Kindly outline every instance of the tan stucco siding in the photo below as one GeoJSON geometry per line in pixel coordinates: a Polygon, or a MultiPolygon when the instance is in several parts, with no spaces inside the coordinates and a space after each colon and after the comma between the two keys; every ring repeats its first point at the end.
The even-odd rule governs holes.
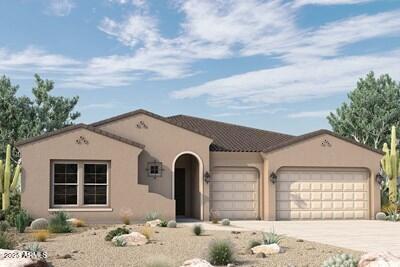
{"type": "Polygon", "coordinates": [[[380,208],[380,198],[379,187],[375,181],[375,176],[379,169],[379,161],[382,156],[379,154],[351,143],[327,134],[325,134],[270,152],[271,153],[262,154],[265,159],[264,169],[265,173],[264,181],[269,181],[264,184],[265,198],[264,208],[265,220],[276,220],[276,186],[270,182],[269,177],[272,172],[278,173],[279,169],[283,167],[317,167],[322,168],[326,167],[341,168],[364,168],[368,170],[370,177],[369,183],[370,187],[370,218],[373,219],[375,214],[380,208]],[[321,145],[326,139],[330,144],[321,145]]]}
{"type": "Polygon", "coordinates": [[[109,187],[109,206],[107,211],[94,211],[89,208],[79,207],[81,211],[69,211],[70,215],[92,222],[116,222],[120,220],[120,212],[127,209],[131,211],[135,220],[142,220],[149,211],[158,211],[167,218],[174,218],[174,201],[157,194],[149,193],[147,186],[138,184],[138,159],[141,149],[81,128],[25,145],[20,148],[23,164],[22,196],[22,206],[34,217],[48,217],[51,203],[51,160],[93,161],[105,161],[110,162],[109,187]],[[88,144],[77,144],[76,141],[82,135],[88,142],[88,144]]]}

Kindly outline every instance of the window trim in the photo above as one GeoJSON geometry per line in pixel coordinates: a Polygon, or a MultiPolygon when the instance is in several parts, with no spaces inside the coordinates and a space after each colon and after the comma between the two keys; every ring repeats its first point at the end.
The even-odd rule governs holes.
{"type": "Polygon", "coordinates": [[[88,209],[95,208],[110,208],[110,179],[111,163],[110,161],[98,160],[51,160],[51,182],[50,186],[51,192],[51,198],[50,209],[59,209],[68,208],[76,210],[84,208],[88,209]],[[77,164],[77,184],[70,184],[77,186],[77,204],[54,204],[54,195],[55,165],[58,164],[77,164]],[[103,164],[107,165],[107,184],[100,184],[102,185],[106,185],[106,204],[84,204],[84,185],[85,187],[84,178],[84,164],[103,164]]]}
{"type": "Polygon", "coordinates": [[[82,162],[82,171],[83,169],[82,176],[82,207],[108,207],[109,205],[109,185],[110,167],[110,163],[105,161],[86,161],[82,162]],[[107,167],[106,178],[106,184],[89,183],[85,184],[84,177],[84,168],[85,164],[104,165],[104,163],[107,167]],[[106,204],[84,204],[84,189],[85,185],[101,185],[106,186],[106,204]]]}

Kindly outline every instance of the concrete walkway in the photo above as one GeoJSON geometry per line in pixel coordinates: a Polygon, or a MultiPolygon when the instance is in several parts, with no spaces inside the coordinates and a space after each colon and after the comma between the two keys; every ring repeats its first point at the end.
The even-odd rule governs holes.
{"type": "MultiPolygon", "coordinates": [[[[227,227],[219,224],[215,225],[205,221],[201,223],[206,230],[249,231],[270,231],[274,228],[277,233],[293,237],[302,239],[360,251],[370,252],[375,251],[388,251],[400,256],[400,222],[394,222],[367,220],[358,220],[344,221],[339,221],[232,221],[231,226],[227,227]]],[[[182,222],[183,225],[190,226],[198,222],[182,222]]]]}

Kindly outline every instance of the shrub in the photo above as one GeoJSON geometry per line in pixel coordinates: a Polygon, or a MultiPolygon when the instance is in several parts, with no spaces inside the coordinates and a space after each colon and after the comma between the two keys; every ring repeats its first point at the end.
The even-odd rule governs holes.
{"type": "Polygon", "coordinates": [[[267,245],[272,244],[279,244],[284,238],[283,236],[276,233],[275,232],[273,229],[271,232],[264,232],[263,235],[263,244],[267,245]]]}
{"type": "Polygon", "coordinates": [[[213,224],[218,224],[218,219],[217,215],[215,211],[211,210],[210,213],[210,218],[213,224]]]}
{"type": "Polygon", "coordinates": [[[115,246],[118,247],[124,247],[128,244],[127,243],[123,238],[119,238],[119,236],[117,236],[114,240],[114,242],[113,240],[115,246]]]}
{"type": "Polygon", "coordinates": [[[331,257],[325,261],[324,262],[322,266],[325,267],[345,266],[348,267],[356,267],[358,263],[358,261],[354,259],[352,255],[344,254],[339,254],[331,257]]]}
{"type": "Polygon", "coordinates": [[[195,224],[192,229],[193,233],[197,236],[200,236],[203,232],[203,228],[201,224],[195,224]]]}
{"type": "Polygon", "coordinates": [[[131,222],[130,219],[133,215],[133,213],[131,209],[127,208],[122,208],[124,209],[121,209],[119,213],[121,220],[124,225],[130,225],[131,222]]]}
{"type": "Polygon", "coordinates": [[[48,239],[49,235],[49,231],[47,230],[39,230],[32,233],[32,235],[33,239],[39,242],[44,242],[48,239]]]}
{"type": "Polygon", "coordinates": [[[225,226],[229,226],[230,224],[230,220],[228,219],[223,219],[221,222],[221,224],[225,226]]]}
{"type": "Polygon", "coordinates": [[[24,233],[26,228],[29,224],[29,220],[28,215],[24,212],[22,211],[16,216],[15,221],[16,227],[19,233],[24,233]]]}
{"type": "Polygon", "coordinates": [[[68,222],[68,216],[66,213],[62,212],[57,212],[49,221],[48,230],[52,233],[67,233],[72,232],[72,228],[70,224],[68,222]]]}
{"type": "Polygon", "coordinates": [[[108,232],[105,238],[105,241],[111,241],[115,236],[119,236],[124,234],[128,234],[130,233],[129,229],[128,229],[124,227],[119,227],[117,228],[112,230],[108,232]]]}
{"type": "Polygon", "coordinates": [[[151,227],[145,226],[146,227],[142,227],[140,231],[141,234],[143,235],[149,240],[151,239],[154,233],[152,228],[151,227]]]}
{"type": "Polygon", "coordinates": [[[392,221],[400,221],[400,213],[394,212],[393,213],[389,213],[386,218],[387,220],[392,221]]]}
{"type": "Polygon", "coordinates": [[[160,218],[160,216],[158,212],[153,211],[153,212],[148,213],[145,218],[145,221],[150,221],[155,220],[160,218]]]}
{"type": "Polygon", "coordinates": [[[15,227],[16,227],[16,219],[19,213],[20,215],[21,213],[25,215],[27,220],[27,225],[29,225],[32,220],[31,216],[23,209],[17,206],[11,206],[4,212],[5,216],[5,220],[9,222],[10,226],[15,227]]]}
{"type": "Polygon", "coordinates": [[[386,214],[383,212],[378,212],[376,215],[376,220],[386,220],[387,218],[386,214]]]}
{"type": "Polygon", "coordinates": [[[157,225],[160,227],[167,227],[168,223],[166,220],[161,220],[161,222],[157,225]]]}
{"type": "Polygon", "coordinates": [[[208,259],[211,264],[216,265],[226,265],[233,262],[234,260],[234,254],[233,247],[230,241],[228,240],[215,240],[210,243],[210,245],[208,251],[208,259]]]}
{"type": "Polygon", "coordinates": [[[11,235],[5,232],[0,232],[0,249],[14,249],[14,248],[16,244],[15,240],[11,237],[11,235]]]}
{"type": "Polygon", "coordinates": [[[10,225],[7,221],[0,221],[0,232],[5,232],[9,229],[10,225]]]}
{"type": "Polygon", "coordinates": [[[263,243],[257,240],[250,240],[248,247],[248,250],[251,250],[253,248],[262,244],[263,243]]]}
{"type": "Polygon", "coordinates": [[[130,221],[129,217],[126,216],[122,216],[124,217],[121,217],[121,219],[124,225],[130,225],[130,221]]]}
{"type": "Polygon", "coordinates": [[[171,220],[167,223],[167,227],[170,228],[176,228],[177,226],[177,225],[176,221],[172,220],[171,220]]]}
{"type": "Polygon", "coordinates": [[[48,228],[48,220],[44,218],[39,218],[32,221],[31,225],[31,229],[34,230],[43,230],[48,228]]]}

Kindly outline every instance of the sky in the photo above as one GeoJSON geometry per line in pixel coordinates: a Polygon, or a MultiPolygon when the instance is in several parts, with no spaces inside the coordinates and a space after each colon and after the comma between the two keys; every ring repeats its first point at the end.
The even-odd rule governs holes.
{"type": "Polygon", "coordinates": [[[386,73],[400,81],[400,0],[200,0],[100,0],[96,1],[74,0],[0,0],[0,75],[5,75],[20,86],[19,94],[30,95],[36,73],[55,82],[54,95],[80,96],[77,110],[81,112],[80,122],[89,123],[140,108],[162,115],[184,114],[292,134],[301,134],[322,128],[331,129],[325,117],[347,99],[347,93],[355,88],[358,79],[373,71],[378,75],[386,73]]]}

